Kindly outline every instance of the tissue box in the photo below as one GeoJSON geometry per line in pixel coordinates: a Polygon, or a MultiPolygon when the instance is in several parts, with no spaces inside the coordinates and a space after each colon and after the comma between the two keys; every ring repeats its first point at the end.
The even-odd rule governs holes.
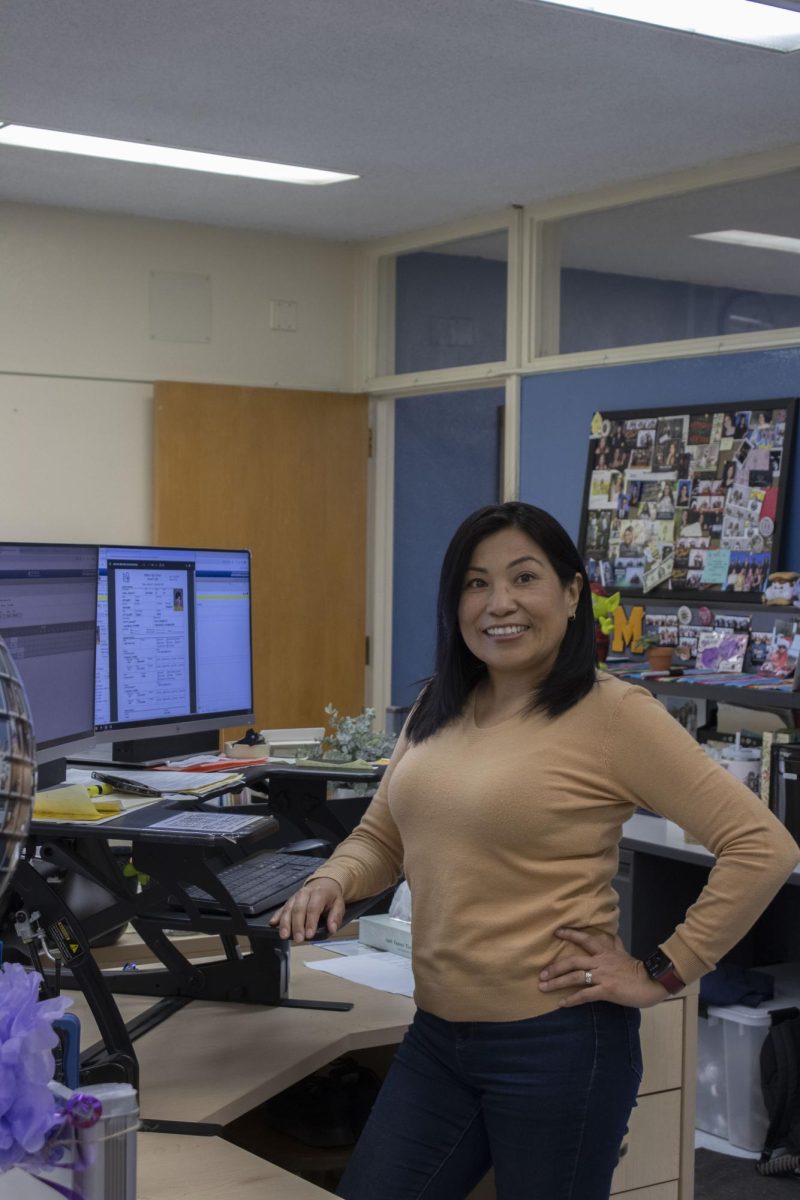
{"type": "Polygon", "coordinates": [[[411,926],[409,922],[384,915],[362,916],[359,921],[359,941],[365,945],[399,954],[411,958],[411,926]]]}

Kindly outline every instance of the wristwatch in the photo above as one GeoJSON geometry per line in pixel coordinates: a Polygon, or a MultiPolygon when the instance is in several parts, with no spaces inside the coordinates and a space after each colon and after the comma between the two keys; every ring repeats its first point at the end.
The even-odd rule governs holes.
{"type": "Polygon", "coordinates": [[[662,985],[669,994],[675,994],[681,991],[686,985],[677,973],[672,962],[661,950],[657,949],[643,960],[643,964],[650,978],[662,985]]]}

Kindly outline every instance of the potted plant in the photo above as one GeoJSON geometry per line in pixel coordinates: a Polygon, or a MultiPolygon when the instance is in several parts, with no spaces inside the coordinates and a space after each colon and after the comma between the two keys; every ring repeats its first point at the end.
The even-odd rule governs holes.
{"type": "Polygon", "coordinates": [[[637,653],[646,653],[649,665],[652,670],[668,672],[672,664],[674,650],[673,646],[663,645],[658,634],[644,634],[636,643],[632,649],[637,653]]]}

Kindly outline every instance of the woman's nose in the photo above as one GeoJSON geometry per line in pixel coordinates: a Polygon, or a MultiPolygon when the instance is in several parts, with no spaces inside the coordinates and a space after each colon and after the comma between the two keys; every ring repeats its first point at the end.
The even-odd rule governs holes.
{"type": "Polygon", "coordinates": [[[516,602],[512,594],[506,586],[501,586],[492,589],[489,599],[489,608],[492,613],[504,613],[515,610],[516,602]]]}

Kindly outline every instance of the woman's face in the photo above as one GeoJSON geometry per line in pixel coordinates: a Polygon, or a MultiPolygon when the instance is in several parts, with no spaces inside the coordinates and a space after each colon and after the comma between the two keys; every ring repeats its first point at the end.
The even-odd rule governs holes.
{"type": "Polygon", "coordinates": [[[490,674],[511,672],[526,676],[531,686],[545,678],[554,663],[570,617],[576,610],[582,582],[580,574],[565,588],[540,546],[521,530],[511,527],[485,538],[474,550],[464,579],[458,613],[460,632],[469,650],[487,666],[490,674]]]}

